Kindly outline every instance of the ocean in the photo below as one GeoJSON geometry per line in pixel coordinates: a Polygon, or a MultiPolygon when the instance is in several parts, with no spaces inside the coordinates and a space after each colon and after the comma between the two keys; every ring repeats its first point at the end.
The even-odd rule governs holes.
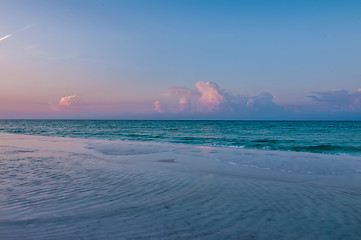
{"type": "Polygon", "coordinates": [[[0,120],[0,132],[33,135],[52,136],[76,138],[130,141],[140,141],[185,144],[205,146],[271,150],[282,151],[307,152],[327,154],[361,156],[361,121],[220,121],[200,121],[194,120],[180,121],[126,120],[0,120]]]}

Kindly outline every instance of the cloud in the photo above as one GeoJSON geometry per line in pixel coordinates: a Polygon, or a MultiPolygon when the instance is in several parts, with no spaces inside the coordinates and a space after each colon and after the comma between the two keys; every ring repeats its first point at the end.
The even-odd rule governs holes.
{"type": "Polygon", "coordinates": [[[199,104],[203,107],[199,110],[202,112],[212,112],[217,110],[224,97],[223,96],[219,89],[218,85],[215,83],[209,82],[205,82],[201,81],[196,83],[195,86],[197,90],[200,94],[200,98],[198,100],[199,104]]]}
{"type": "Polygon", "coordinates": [[[60,98],[61,99],[57,102],[50,102],[48,103],[50,107],[51,110],[56,112],[59,111],[72,111],[78,109],[78,110],[83,108],[87,105],[85,103],[81,102],[78,101],[79,97],[76,95],[69,95],[71,96],[67,96],[60,98]]]}
{"type": "Polygon", "coordinates": [[[165,111],[163,110],[161,105],[159,101],[156,101],[153,103],[155,111],[161,113],[165,111]]]}
{"type": "Polygon", "coordinates": [[[346,90],[341,89],[337,89],[337,90],[328,91],[324,92],[314,92],[316,95],[307,96],[307,97],[324,104],[324,108],[327,110],[340,112],[345,111],[360,111],[361,109],[361,89],[358,89],[358,90],[354,92],[350,92],[346,90]]]}
{"type": "Polygon", "coordinates": [[[185,87],[171,87],[169,92],[162,95],[169,98],[168,104],[162,103],[158,100],[154,103],[155,109],[158,112],[166,113],[201,114],[219,114],[244,116],[252,114],[275,112],[282,112],[283,108],[274,104],[272,94],[265,92],[253,97],[245,97],[233,94],[219,88],[217,84],[213,82],[206,82],[201,81],[196,83],[195,84],[193,90],[185,87]],[[172,99],[174,103],[174,98],[176,103],[171,105],[172,99]]]}
{"type": "Polygon", "coordinates": [[[70,96],[62,97],[58,103],[59,106],[70,106],[72,102],[73,99],[77,98],[77,95],[72,95],[70,96]]]}
{"type": "Polygon", "coordinates": [[[10,34],[5,36],[1,38],[0,37],[0,41],[4,40],[11,37],[13,35],[11,35],[10,34]]]}
{"type": "Polygon", "coordinates": [[[274,96],[271,94],[267,92],[263,92],[258,95],[253,97],[250,97],[248,101],[247,100],[247,105],[255,110],[260,111],[265,111],[269,112],[270,111],[279,110],[280,108],[280,106],[278,106],[273,102],[274,96]]]}
{"type": "Polygon", "coordinates": [[[182,111],[186,110],[186,109],[190,108],[191,104],[191,102],[189,98],[183,97],[179,99],[179,110],[182,111]]]}

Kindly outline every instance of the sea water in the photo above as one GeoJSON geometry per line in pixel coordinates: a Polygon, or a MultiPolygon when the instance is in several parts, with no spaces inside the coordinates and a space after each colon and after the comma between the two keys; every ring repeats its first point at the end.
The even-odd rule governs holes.
{"type": "Polygon", "coordinates": [[[147,141],[223,147],[233,147],[257,149],[288,151],[320,153],[328,154],[361,156],[361,121],[265,121],[171,121],[117,120],[0,120],[0,132],[36,135],[99,139],[137,141],[147,141]]]}

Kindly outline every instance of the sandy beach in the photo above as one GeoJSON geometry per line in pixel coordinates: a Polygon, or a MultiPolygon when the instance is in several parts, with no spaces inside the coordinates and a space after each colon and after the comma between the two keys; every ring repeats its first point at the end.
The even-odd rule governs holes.
{"type": "Polygon", "coordinates": [[[175,144],[96,140],[7,134],[0,134],[0,239],[210,239],[359,239],[361,232],[361,158],[357,157],[302,153],[206,147],[175,144]]]}

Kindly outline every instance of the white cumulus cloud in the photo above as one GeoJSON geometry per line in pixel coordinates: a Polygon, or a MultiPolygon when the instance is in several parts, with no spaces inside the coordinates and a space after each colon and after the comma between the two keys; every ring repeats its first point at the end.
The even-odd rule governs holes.
{"type": "Polygon", "coordinates": [[[63,106],[70,106],[72,104],[72,100],[78,97],[76,96],[78,95],[72,95],[70,96],[62,97],[58,103],[58,105],[63,106]]]}
{"type": "Polygon", "coordinates": [[[195,86],[197,90],[200,94],[200,98],[198,100],[199,105],[200,104],[201,108],[198,109],[202,112],[211,112],[217,110],[220,104],[224,97],[223,96],[219,89],[218,85],[216,83],[200,81],[195,84],[195,86]]]}

